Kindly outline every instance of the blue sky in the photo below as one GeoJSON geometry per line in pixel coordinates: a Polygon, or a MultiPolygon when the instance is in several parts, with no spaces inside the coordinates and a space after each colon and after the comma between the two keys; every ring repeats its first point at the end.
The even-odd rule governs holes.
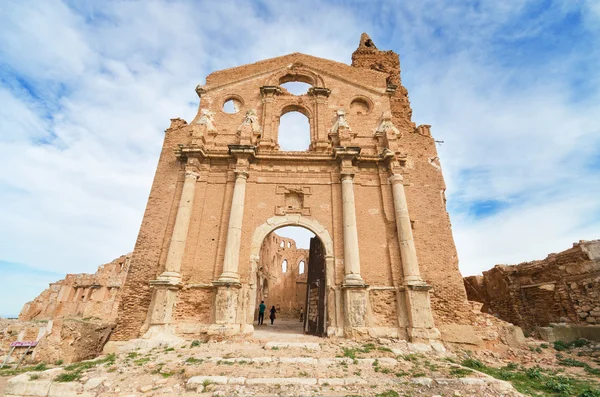
{"type": "Polygon", "coordinates": [[[0,2],[0,277],[11,280],[0,291],[0,315],[17,314],[23,304],[65,273],[94,272],[97,266],[133,249],[164,133],[173,116],[190,120],[198,109],[194,89],[210,72],[297,51],[348,63],[362,32],[367,31],[379,49],[392,49],[401,55],[402,81],[408,87],[416,124],[431,124],[435,138],[446,142],[438,148],[448,188],[446,194],[463,274],[476,274],[497,264],[533,260],[567,248],[576,240],[600,238],[600,1],[421,1],[417,2],[383,1],[142,1],[39,1],[0,2]]]}

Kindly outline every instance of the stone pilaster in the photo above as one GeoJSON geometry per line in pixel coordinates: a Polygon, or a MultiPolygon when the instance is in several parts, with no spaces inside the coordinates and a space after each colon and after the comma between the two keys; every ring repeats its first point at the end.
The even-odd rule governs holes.
{"type": "Polygon", "coordinates": [[[147,323],[141,328],[144,333],[149,327],[169,325],[171,323],[173,310],[177,297],[177,292],[181,286],[181,276],[180,271],[183,259],[185,248],[193,207],[196,184],[199,174],[193,170],[187,169],[185,175],[185,179],[170,243],[164,272],[155,280],[149,282],[154,291],[147,318],[147,323]]]}
{"type": "Polygon", "coordinates": [[[213,284],[216,289],[214,311],[215,309],[215,323],[210,326],[208,330],[209,334],[231,335],[244,331],[245,317],[238,318],[238,312],[241,286],[239,274],[239,257],[243,222],[246,182],[249,175],[248,171],[250,158],[256,153],[256,146],[238,145],[231,145],[228,150],[236,158],[235,181],[228,228],[222,274],[213,284]]]}
{"type": "Polygon", "coordinates": [[[408,210],[402,175],[392,174],[389,180],[392,185],[392,189],[398,240],[402,262],[403,280],[403,285],[408,314],[409,324],[407,331],[411,341],[427,341],[431,339],[439,339],[440,333],[435,327],[430,304],[429,291],[431,287],[422,280],[420,273],[408,210]]]}
{"type": "Polygon", "coordinates": [[[343,238],[344,246],[344,260],[345,270],[344,285],[361,286],[365,284],[360,274],[360,262],[358,238],[354,192],[354,184],[353,180],[356,172],[353,162],[360,152],[360,148],[349,147],[345,148],[335,148],[335,155],[340,162],[340,167],[342,194],[343,238]]]}
{"type": "Polygon", "coordinates": [[[308,95],[313,96],[315,100],[315,107],[316,113],[313,121],[314,123],[314,133],[311,142],[311,149],[317,152],[327,152],[330,146],[330,142],[327,135],[327,126],[329,113],[328,104],[328,98],[331,92],[329,89],[321,87],[313,87],[308,90],[308,95]]]}
{"type": "Polygon", "coordinates": [[[360,274],[360,262],[358,238],[356,218],[353,179],[355,175],[348,173],[341,175],[343,212],[343,229],[344,251],[344,257],[345,271],[344,284],[349,285],[364,285],[365,283],[360,274]]]}
{"type": "Polygon", "coordinates": [[[273,126],[274,116],[273,112],[277,96],[281,94],[281,89],[277,86],[264,86],[260,88],[263,104],[262,111],[262,117],[263,133],[259,141],[258,146],[259,150],[275,150],[277,146],[277,140],[275,136],[274,125],[273,126]]]}
{"type": "Polygon", "coordinates": [[[249,175],[247,171],[241,171],[235,170],[235,182],[231,207],[223,266],[223,270],[221,275],[218,280],[220,282],[239,282],[238,266],[239,264],[239,254],[241,243],[241,238],[243,219],[246,182],[249,175]]]}

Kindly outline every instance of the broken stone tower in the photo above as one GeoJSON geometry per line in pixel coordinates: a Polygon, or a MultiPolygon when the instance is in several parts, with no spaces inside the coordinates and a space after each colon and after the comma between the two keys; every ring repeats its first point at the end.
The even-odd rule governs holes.
{"type": "Polygon", "coordinates": [[[470,310],[461,277],[444,196],[445,186],[430,125],[415,126],[406,88],[401,84],[399,58],[393,51],[380,51],[364,33],[350,65],[296,53],[212,73],[196,90],[200,98],[198,113],[191,123],[175,118],[167,130],[152,188],[122,294],[113,341],[142,337],[159,338],[172,334],[185,337],[203,333],[226,335],[252,332],[256,308],[261,248],[265,238],[282,226],[301,226],[313,232],[305,284],[309,285],[306,331],[324,336],[371,337],[394,337],[425,342],[441,338],[438,328],[446,324],[467,324],[470,310]],[[304,152],[279,151],[279,117],[293,110],[306,116],[310,124],[310,147],[304,152]],[[305,95],[293,95],[280,85],[289,82],[304,82],[312,86],[305,95]],[[233,114],[223,110],[224,103],[233,102],[233,114]]]}

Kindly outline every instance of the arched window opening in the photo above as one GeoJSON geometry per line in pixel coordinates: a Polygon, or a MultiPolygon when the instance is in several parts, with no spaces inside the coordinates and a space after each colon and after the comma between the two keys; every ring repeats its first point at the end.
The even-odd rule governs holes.
{"type": "Polygon", "coordinates": [[[224,102],[223,107],[223,111],[226,113],[230,114],[234,114],[239,112],[242,105],[241,101],[239,99],[235,98],[229,98],[224,102]]]}
{"type": "Polygon", "coordinates": [[[298,96],[301,95],[305,95],[312,86],[313,85],[303,82],[296,81],[292,81],[290,82],[284,83],[279,86],[281,87],[288,91],[290,94],[298,96]]]}
{"type": "Polygon", "coordinates": [[[291,248],[292,246],[291,242],[288,242],[288,248],[291,248]]]}
{"type": "Polygon", "coordinates": [[[285,241],[282,240],[280,243],[280,247],[283,248],[285,247],[285,241]]]}
{"type": "Polygon", "coordinates": [[[300,260],[299,267],[299,273],[297,274],[301,275],[305,273],[305,263],[303,259],[301,262],[300,260]]]}
{"type": "Polygon", "coordinates": [[[367,99],[363,98],[355,98],[350,104],[350,113],[352,114],[359,115],[363,115],[368,114],[371,110],[371,105],[367,99]]]}
{"type": "Polygon", "coordinates": [[[285,273],[287,272],[287,261],[285,258],[282,263],[282,272],[285,273]]]}
{"type": "Polygon", "coordinates": [[[290,111],[290,112],[283,114],[280,118],[278,138],[280,149],[284,151],[307,151],[310,145],[310,122],[306,115],[298,111],[290,111]]]}

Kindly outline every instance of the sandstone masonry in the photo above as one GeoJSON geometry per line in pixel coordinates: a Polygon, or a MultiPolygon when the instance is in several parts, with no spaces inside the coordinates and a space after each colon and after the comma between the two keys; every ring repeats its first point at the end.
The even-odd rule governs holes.
{"type": "Polygon", "coordinates": [[[253,322],[261,286],[261,266],[266,259],[262,241],[283,226],[301,226],[313,232],[317,239],[311,247],[309,274],[311,324],[316,324],[311,332],[329,336],[362,337],[391,337],[428,342],[441,337],[437,327],[446,324],[474,325],[476,316],[467,301],[445,202],[445,186],[434,140],[429,125],[415,126],[406,88],[401,84],[399,58],[393,51],[380,51],[364,33],[349,65],[296,53],[209,74],[205,85],[196,87],[201,102],[196,117],[190,122],[174,118],[166,134],[155,177],[119,305],[117,327],[110,340],[121,341],[141,337],[191,336],[202,333],[225,335],[253,332],[253,322]],[[280,116],[293,111],[306,115],[310,125],[310,147],[305,152],[281,152],[278,142],[280,116]],[[292,95],[281,84],[294,81],[308,83],[311,87],[305,95],[292,95]],[[223,105],[230,100],[234,106],[233,114],[224,110],[223,105]]]}
{"type": "Polygon", "coordinates": [[[533,330],[538,327],[546,327],[552,323],[566,323],[576,325],[591,325],[600,324],[600,240],[576,242],[571,248],[556,254],[551,254],[543,260],[522,263],[514,266],[498,265],[479,276],[464,277],[464,281],[469,300],[483,303],[482,311],[496,316],[503,320],[516,324],[527,330],[533,330]]]}
{"type": "Polygon", "coordinates": [[[51,320],[61,317],[70,317],[95,318],[111,322],[116,321],[118,304],[119,292],[129,268],[130,255],[124,255],[108,263],[100,266],[95,274],[69,274],[62,280],[53,283],[37,297],[32,301],[25,304],[19,315],[19,321],[44,320],[51,320]]]}
{"type": "Polygon", "coordinates": [[[279,316],[286,318],[297,317],[301,308],[306,308],[307,277],[309,250],[297,248],[294,240],[281,237],[274,233],[270,233],[265,239],[261,248],[259,265],[257,271],[257,307],[263,299],[268,307],[275,306],[279,316]]]}

